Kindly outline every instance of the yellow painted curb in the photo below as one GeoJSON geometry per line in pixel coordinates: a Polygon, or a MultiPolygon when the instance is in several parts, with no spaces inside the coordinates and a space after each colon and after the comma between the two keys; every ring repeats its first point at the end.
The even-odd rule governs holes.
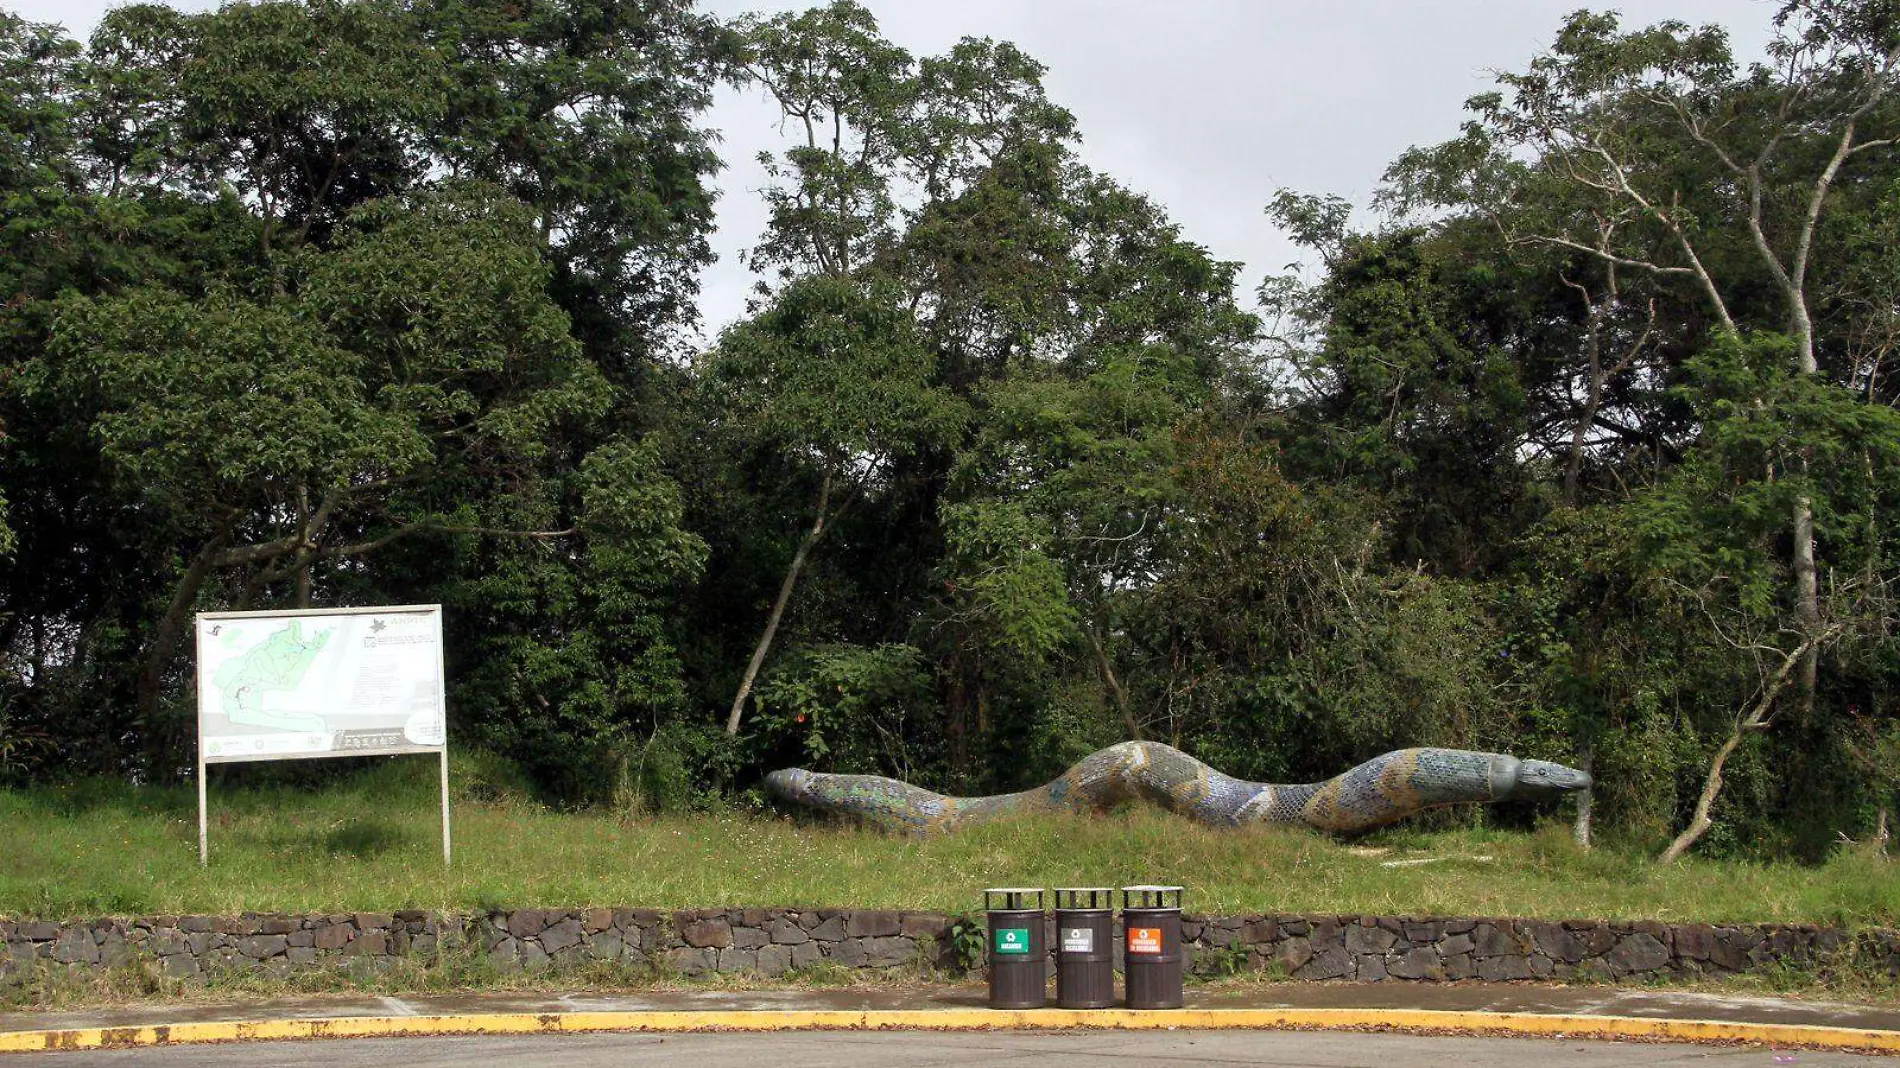
{"type": "Polygon", "coordinates": [[[1804,1025],[1580,1015],[1462,1011],[1366,1009],[997,1010],[973,1009],[836,1011],[810,1010],[650,1011],[481,1014],[397,1017],[349,1017],[228,1022],[197,1022],[135,1027],[0,1032],[0,1052],[129,1048],[202,1043],[302,1039],[633,1032],[839,1030],[1146,1029],[1312,1029],[1450,1032],[1489,1035],[1755,1044],[1900,1053],[1900,1031],[1804,1025]]]}

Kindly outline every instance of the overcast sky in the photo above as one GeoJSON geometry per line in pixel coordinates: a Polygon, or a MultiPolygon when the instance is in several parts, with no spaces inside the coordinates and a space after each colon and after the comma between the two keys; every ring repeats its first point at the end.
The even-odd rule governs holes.
{"type": "MultiPolygon", "coordinates": [[[[915,55],[939,54],[965,35],[1011,40],[1046,65],[1048,94],[1078,117],[1085,162],[1162,203],[1191,239],[1244,266],[1245,289],[1294,260],[1297,253],[1261,212],[1276,188],[1340,194],[1364,206],[1386,164],[1408,146],[1442,140],[1456,134],[1465,98],[1489,88],[1493,69],[1517,69],[1550,41],[1561,19],[1585,0],[909,0],[865,0],[889,38],[915,55]]],[[[705,275],[701,305],[708,336],[741,313],[750,279],[735,255],[755,242],[764,222],[756,153],[779,146],[774,110],[753,93],[723,92],[706,120],[723,138],[716,263],[705,275]]],[[[1613,5],[1632,26],[1669,18],[1727,26],[1740,53],[1753,55],[1764,39],[1774,4],[1765,0],[1624,0],[1613,5]]],[[[97,0],[0,0],[3,6],[36,21],[57,21],[83,36],[111,4],[97,0]]],[[[783,6],[754,0],[701,0],[722,16],[783,6]]]]}

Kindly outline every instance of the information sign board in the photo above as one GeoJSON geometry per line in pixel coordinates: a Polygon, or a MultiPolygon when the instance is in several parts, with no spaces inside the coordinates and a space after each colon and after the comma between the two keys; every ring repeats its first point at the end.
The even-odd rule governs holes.
{"type": "Polygon", "coordinates": [[[446,736],[442,624],[439,604],[357,608],[199,614],[196,624],[201,863],[207,859],[204,767],[211,763],[436,752],[441,756],[445,861],[449,857],[446,736]]]}
{"type": "Polygon", "coordinates": [[[435,605],[394,608],[205,614],[197,620],[200,740],[207,763],[439,751],[446,743],[440,611],[435,605]]]}

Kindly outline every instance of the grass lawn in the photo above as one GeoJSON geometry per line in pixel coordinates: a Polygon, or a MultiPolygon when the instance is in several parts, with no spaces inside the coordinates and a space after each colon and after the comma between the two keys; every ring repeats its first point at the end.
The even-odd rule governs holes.
{"type": "Polygon", "coordinates": [[[975,912],[984,886],[1181,883],[1190,911],[1357,913],[1810,922],[1855,926],[1900,924],[1900,864],[1848,850],[1821,866],[1695,860],[1662,869],[1642,855],[1605,848],[1582,853],[1559,827],[1536,833],[1391,831],[1349,844],[1304,832],[1267,829],[1214,830],[1144,808],[1104,816],[998,822],[939,839],[921,839],[737,813],[649,817],[551,811],[491,782],[480,760],[464,761],[455,783],[455,867],[442,869],[433,761],[403,757],[377,763],[320,789],[236,786],[212,769],[211,865],[197,865],[195,800],[190,789],[137,789],[103,782],[0,793],[0,916],[58,919],[110,915],[544,907],[836,906],[975,912]],[[1387,868],[1387,862],[1429,858],[1429,863],[1387,868]]]}

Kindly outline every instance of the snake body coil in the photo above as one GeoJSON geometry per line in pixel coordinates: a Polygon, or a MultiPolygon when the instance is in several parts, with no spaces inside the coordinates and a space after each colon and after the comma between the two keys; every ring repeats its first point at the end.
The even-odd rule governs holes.
{"type": "Polygon", "coordinates": [[[1140,797],[1213,827],[1261,823],[1303,826],[1332,833],[1367,830],[1442,805],[1554,796],[1588,787],[1589,774],[1558,764],[1500,754],[1436,748],[1403,749],[1383,754],[1323,782],[1285,785],[1251,782],[1230,777],[1166,744],[1133,740],[1092,753],[1047,786],[1016,793],[969,798],[950,797],[880,776],[824,774],[794,768],[768,774],[765,787],[775,797],[892,829],[935,834],[1006,813],[1037,811],[1097,811],[1140,797]]]}

